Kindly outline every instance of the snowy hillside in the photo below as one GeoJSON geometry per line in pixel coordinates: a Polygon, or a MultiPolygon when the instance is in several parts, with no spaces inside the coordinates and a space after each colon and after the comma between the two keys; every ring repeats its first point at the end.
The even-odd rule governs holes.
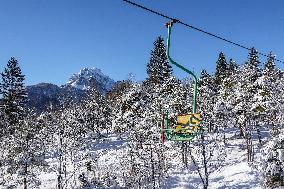
{"type": "Polygon", "coordinates": [[[78,89],[85,90],[91,87],[95,86],[97,87],[104,92],[105,92],[111,89],[115,82],[114,80],[104,74],[103,74],[101,70],[96,68],[84,68],[77,74],[72,75],[67,84],[73,87],[78,89]]]}

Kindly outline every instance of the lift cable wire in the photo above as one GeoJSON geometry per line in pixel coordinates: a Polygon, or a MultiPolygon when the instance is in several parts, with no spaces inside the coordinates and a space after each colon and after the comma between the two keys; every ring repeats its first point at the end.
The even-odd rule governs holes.
{"type": "MultiPolygon", "coordinates": [[[[175,21],[175,22],[202,33],[210,36],[224,41],[231,44],[249,51],[253,49],[248,47],[247,47],[238,43],[232,41],[224,38],[212,33],[196,27],[186,23],[180,20],[153,10],[146,7],[133,2],[128,0],[122,0],[125,2],[137,7],[145,10],[152,13],[167,19],[175,21]]],[[[261,55],[268,58],[272,56],[266,54],[261,52],[257,52],[257,54],[261,55]]],[[[279,62],[284,63],[284,61],[279,60],[274,57],[274,60],[279,62]]]]}

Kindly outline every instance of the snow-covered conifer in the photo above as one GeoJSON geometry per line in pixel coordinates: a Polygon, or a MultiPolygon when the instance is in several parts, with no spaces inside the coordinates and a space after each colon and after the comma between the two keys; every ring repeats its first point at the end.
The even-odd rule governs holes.
{"type": "Polygon", "coordinates": [[[284,171],[283,173],[284,167],[284,138],[283,133],[280,134],[274,137],[265,145],[262,156],[260,165],[260,169],[262,173],[263,177],[264,185],[265,188],[282,188],[284,185],[284,171]]]}
{"type": "Polygon", "coordinates": [[[2,80],[0,89],[0,93],[3,99],[2,98],[2,103],[1,108],[2,108],[5,115],[5,117],[8,123],[6,126],[8,128],[4,128],[6,132],[8,132],[13,133],[15,129],[15,125],[19,123],[24,117],[26,112],[25,111],[27,96],[26,90],[24,84],[24,76],[22,73],[21,69],[18,64],[18,62],[13,56],[8,62],[7,66],[1,74],[2,76],[2,80]]]}
{"type": "Polygon", "coordinates": [[[228,64],[226,60],[225,55],[222,51],[221,53],[220,51],[218,59],[216,63],[215,82],[216,81],[217,86],[220,86],[222,83],[224,79],[228,74],[227,72],[228,70],[228,64]]]}
{"type": "Polygon", "coordinates": [[[172,73],[172,68],[170,64],[168,62],[166,52],[166,47],[164,43],[164,40],[160,35],[154,43],[154,49],[151,51],[151,55],[149,63],[147,65],[147,70],[148,78],[151,82],[156,83],[162,83],[170,77],[171,77],[172,73]]]}

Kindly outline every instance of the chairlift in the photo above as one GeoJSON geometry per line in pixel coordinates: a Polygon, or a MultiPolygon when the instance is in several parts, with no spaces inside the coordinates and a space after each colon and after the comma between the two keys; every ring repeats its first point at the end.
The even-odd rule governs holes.
{"type": "Polygon", "coordinates": [[[196,109],[197,99],[197,78],[195,74],[181,65],[177,63],[171,58],[170,53],[170,46],[171,32],[173,24],[177,22],[176,20],[173,20],[165,24],[168,29],[167,48],[167,57],[170,63],[176,66],[187,73],[192,76],[194,83],[193,105],[192,106],[193,108],[192,113],[180,115],[177,116],[177,120],[175,124],[171,124],[169,120],[169,115],[167,111],[167,113],[163,113],[162,117],[161,130],[161,139],[163,144],[165,140],[174,141],[192,141],[200,132],[204,131],[205,127],[201,127],[202,119],[201,113],[197,113],[196,109]]]}

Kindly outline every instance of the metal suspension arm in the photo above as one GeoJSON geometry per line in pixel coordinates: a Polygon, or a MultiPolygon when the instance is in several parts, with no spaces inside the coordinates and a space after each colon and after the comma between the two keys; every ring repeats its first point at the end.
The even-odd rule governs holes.
{"type": "Polygon", "coordinates": [[[197,78],[194,73],[184,67],[173,60],[170,56],[170,47],[171,33],[171,29],[173,25],[176,21],[177,20],[173,20],[170,22],[166,23],[166,27],[168,28],[168,32],[167,47],[167,57],[170,62],[171,63],[184,71],[191,75],[194,81],[194,86],[193,103],[193,113],[196,113],[197,96],[197,78]]]}

